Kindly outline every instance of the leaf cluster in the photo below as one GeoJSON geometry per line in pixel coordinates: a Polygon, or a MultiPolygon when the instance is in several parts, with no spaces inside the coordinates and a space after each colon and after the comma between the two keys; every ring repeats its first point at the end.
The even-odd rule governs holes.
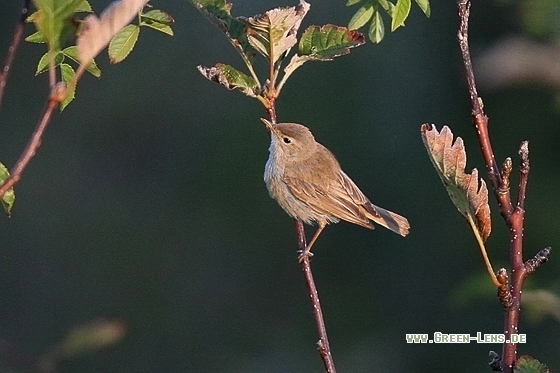
{"type": "Polygon", "coordinates": [[[219,63],[211,67],[197,67],[204,77],[223,85],[229,89],[238,89],[250,97],[257,98],[268,108],[272,107],[274,101],[280,93],[284,84],[294,71],[309,61],[329,61],[339,56],[348,54],[351,48],[364,44],[366,40],[362,34],[344,27],[330,24],[322,26],[309,26],[298,39],[297,31],[311,6],[305,1],[301,0],[297,6],[271,9],[262,14],[249,17],[235,17],[231,15],[232,5],[222,0],[190,0],[194,5],[224,33],[242,58],[248,70],[247,74],[227,64],[219,63]],[[261,82],[254,69],[254,64],[259,54],[268,62],[268,78],[261,82]],[[288,60],[289,52],[297,45],[297,52],[288,60]],[[283,61],[288,61],[286,66],[282,69],[283,61]]]}
{"type": "MultiPolygon", "coordinates": [[[[75,98],[75,85],[70,84],[74,79],[76,71],[67,61],[71,61],[80,65],[79,51],[75,45],[68,45],[82,32],[84,20],[79,17],[80,13],[89,14],[93,13],[92,7],[87,0],[70,0],[66,1],[46,0],[33,0],[37,10],[28,17],[27,21],[35,24],[37,30],[24,39],[29,42],[47,44],[48,51],[40,58],[36,71],[37,75],[55,68],[59,69],[61,80],[69,87],[67,95],[60,105],[61,111],[75,98]]],[[[174,21],[170,15],[161,10],[152,9],[144,13],[139,12],[136,24],[130,24],[117,31],[110,41],[108,52],[111,63],[118,63],[125,59],[133,49],[139,37],[140,27],[145,26],[172,36],[173,32],[171,26],[174,21]]],[[[85,70],[96,77],[101,77],[101,71],[93,59],[85,65],[85,70]]]]}
{"type": "MultiPolygon", "coordinates": [[[[391,20],[391,32],[406,24],[405,22],[409,15],[411,8],[411,0],[399,0],[395,3],[388,0],[366,0],[356,12],[349,22],[348,28],[353,29],[360,29],[370,21],[368,32],[369,39],[374,43],[380,43],[383,39],[385,35],[385,25],[381,13],[387,14],[391,20]]],[[[426,16],[430,18],[431,10],[429,0],[414,0],[426,16]]],[[[347,0],[346,6],[356,5],[360,3],[364,0],[347,0]]]]}

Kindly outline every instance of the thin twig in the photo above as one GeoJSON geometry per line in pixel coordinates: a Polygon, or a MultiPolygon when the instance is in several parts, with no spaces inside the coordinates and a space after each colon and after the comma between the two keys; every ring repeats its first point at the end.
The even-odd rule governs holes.
{"type": "Polygon", "coordinates": [[[8,50],[7,56],[1,73],[0,74],[0,106],[1,106],[4,94],[5,89],[11,68],[17,51],[22,39],[24,29],[25,21],[27,17],[28,11],[30,4],[30,0],[24,0],[20,14],[20,18],[14,30],[13,38],[8,50]]]}
{"type": "Polygon", "coordinates": [[[23,172],[36,153],[41,144],[42,137],[51,119],[53,112],[60,102],[56,100],[49,100],[44,110],[43,116],[37,125],[25,149],[16,164],[11,171],[10,175],[0,187],[0,196],[2,196],[20,180],[23,172]]]}
{"type": "MultiPolygon", "coordinates": [[[[319,336],[319,340],[317,343],[317,348],[322,359],[327,373],[336,373],[336,369],[334,363],[331,352],[325,324],[319,298],[312,273],[310,263],[309,255],[302,256],[301,264],[313,309],[313,313],[317,327],[319,336]]],[[[298,246],[301,252],[307,247],[305,235],[304,226],[301,221],[296,219],[295,224],[298,246]]]]}

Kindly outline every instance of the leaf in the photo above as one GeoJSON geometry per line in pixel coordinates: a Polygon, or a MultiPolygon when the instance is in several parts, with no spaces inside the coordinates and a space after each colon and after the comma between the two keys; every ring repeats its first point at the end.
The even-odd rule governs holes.
{"type": "Polygon", "coordinates": [[[328,24],[321,27],[317,26],[311,26],[302,34],[299,44],[299,51],[302,56],[312,56],[319,60],[331,60],[335,57],[350,53],[350,48],[356,47],[365,44],[365,39],[362,33],[344,27],[328,24]]]}
{"type": "Polygon", "coordinates": [[[248,41],[246,32],[247,28],[247,22],[246,18],[240,17],[232,17],[231,12],[232,5],[224,0],[188,0],[225,34],[248,65],[256,54],[256,50],[251,45],[248,41]]]}
{"type": "Polygon", "coordinates": [[[35,43],[45,43],[47,42],[41,32],[38,31],[30,35],[25,38],[25,41],[35,43]]]}
{"type": "Polygon", "coordinates": [[[126,58],[132,50],[137,42],[140,30],[140,26],[129,24],[120,30],[112,39],[109,45],[108,51],[110,60],[110,62],[114,64],[120,62],[126,58]]]}
{"type": "Polygon", "coordinates": [[[462,139],[458,136],[453,144],[452,131],[445,125],[439,133],[434,125],[424,124],[421,128],[423,142],[427,149],[431,160],[439,175],[451,199],[461,214],[469,221],[473,221],[482,239],[486,241],[491,231],[491,224],[490,209],[488,203],[488,191],[484,180],[478,178],[477,170],[473,169],[471,175],[464,172],[466,164],[466,154],[462,139]]]}
{"type": "Polygon", "coordinates": [[[429,18],[431,14],[431,10],[429,0],[415,0],[417,4],[428,18],[429,18]]]}
{"type": "Polygon", "coordinates": [[[395,5],[389,1],[387,0],[378,0],[379,4],[388,14],[392,19],[394,17],[395,5]]]}
{"type": "Polygon", "coordinates": [[[55,346],[53,352],[58,359],[78,356],[107,347],[119,342],[124,336],[126,332],[126,327],[122,321],[108,321],[100,320],[75,328],[68,333],[64,340],[55,346]]]}
{"type": "Polygon", "coordinates": [[[297,42],[296,34],[303,19],[309,10],[310,6],[306,1],[300,0],[300,4],[294,7],[278,8],[268,11],[263,14],[248,19],[247,35],[249,43],[262,55],[274,64],[286,54],[297,42]]]}
{"type": "MultiPolygon", "coordinates": [[[[38,75],[48,70],[50,66],[50,62],[49,64],[51,52],[47,52],[40,58],[35,75],[38,75]]],[[[54,63],[53,67],[56,67],[60,65],[64,60],[64,55],[59,51],[54,54],[54,63]]]]}
{"type": "Polygon", "coordinates": [[[358,10],[351,19],[348,24],[348,28],[352,30],[358,29],[365,25],[372,17],[374,15],[375,9],[373,5],[373,1],[368,1],[368,2],[358,9],[358,10]]]}
{"type": "MultiPolygon", "coordinates": [[[[11,210],[15,202],[15,195],[14,191],[12,186],[12,188],[8,189],[1,198],[1,202],[5,212],[9,216],[11,216],[11,210]]],[[[10,175],[8,169],[3,165],[5,164],[0,163],[0,185],[4,183],[8,179],[10,175]]]]}
{"type": "Polygon", "coordinates": [[[540,362],[536,359],[532,357],[527,355],[522,355],[516,362],[513,371],[516,373],[552,373],[552,371],[544,364],[540,362]]]}
{"type": "Polygon", "coordinates": [[[89,13],[93,12],[93,10],[89,2],[85,0],[83,0],[83,2],[73,11],[76,12],[85,12],[89,13]]]}
{"type": "Polygon", "coordinates": [[[69,64],[64,63],[60,64],[62,81],[66,84],[68,88],[68,92],[64,100],[60,104],[60,111],[64,110],[67,105],[75,98],[75,93],[76,85],[69,86],[69,82],[71,81],[75,74],[74,70],[69,64]]]}
{"type": "Polygon", "coordinates": [[[89,64],[97,55],[113,38],[118,32],[131,22],[134,17],[140,12],[147,2],[147,0],[122,0],[111,3],[102,13],[99,18],[94,15],[90,15],[84,19],[82,30],[77,40],[77,47],[79,59],[81,64],[89,64]]]}
{"type": "Polygon", "coordinates": [[[81,7],[84,0],[68,0],[64,1],[58,0],[34,0],[34,3],[38,11],[33,14],[32,18],[37,28],[49,45],[49,50],[55,50],[59,49],[61,36],[64,30],[73,28],[70,18],[73,15],[77,8],[81,7]]]}
{"type": "Polygon", "coordinates": [[[284,70],[285,73],[278,87],[281,87],[293,72],[307,61],[328,61],[332,60],[336,57],[350,53],[350,48],[359,46],[365,44],[365,37],[360,32],[343,27],[328,24],[322,27],[316,26],[311,26],[305,31],[300,40],[299,45],[299,51],[301,55],[295,54],[291,59],[289,63],[284,70]]]}
{"type": "Polygon", "coordinates": [[[378,10],[375,8],[375,12],[372,18],[370,26],[368,35],[370,39],[373,43],[380,43],[384,37],[385,30],[383,20],[378,10]]]}
{"type": "Polygon", "coordinates": [[[346,5],[347,6],[351,6],[359,3],[363,0],[347,0],[346,5]]]}
{"type": "Polygon", "coordinates": [[[153,10],[141,15],[141,21],[140,25],[149,27],[169,35],[173,37],[173,31],[170,25],[174,23],[174,19],[168,14],[160,10],[153,10]]]}
{"type": "Polygon", "coordinates": [[[223,85],[230,90],[237,89],[241,90],[242,92],[251,97],[257,97],[258,85],[253,78],[237,70],[231,66],[224,64],[216,64],[215,66],[210,68],[199,66],[197,67],[200,73],[209,80],[217,82],[223,85]]]}
{"type": "Polygon", "coordinates": [[[405,20],[407,19],[411,8],[411,0],[398,0],[393,11],[391,29],[392,32],[398,28],[404,25],[405,20]]]}
{"type": "MultiPolygon", "coordinates": [[[[78,51],[76,46],[71,46],[62,50],[62,53],[67,57],[68,57],[77,63],[79,63],[78,51]]],[[[101,71],[98,67],[94,60],[92,60],[88,65],[85,70],[89,72],[89,73],[98,78],[101,76],[101,71]]]]}

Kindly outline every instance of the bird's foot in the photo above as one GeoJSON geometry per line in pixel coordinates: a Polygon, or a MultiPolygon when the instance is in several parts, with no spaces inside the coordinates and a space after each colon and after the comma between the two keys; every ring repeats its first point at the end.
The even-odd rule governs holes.
{"type": "Polygon", "coordinates": [[[302,263],[305,259],[306,258],[310,258],[314,256],[314,255],[310,250],[310,248],[307,248],[303,250],[298,250],[299,255],[298,258],[299,263],[302,263]]]}

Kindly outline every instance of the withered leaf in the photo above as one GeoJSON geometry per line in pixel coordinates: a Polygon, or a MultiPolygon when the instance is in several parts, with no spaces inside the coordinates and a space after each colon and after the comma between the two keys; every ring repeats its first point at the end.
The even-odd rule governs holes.
{"type": "Polygon", "coordinates": [[[475,167],[470,174],[465,173],[466,161],[466,155],[463,140],[458,136],[453,144],[453,135],[449,127],[444,126],[440,133],[432,124],[423,124],[421,128],[422,138],[431,160],[441,179],[451,199],[462,215],[468,220],[474,222],[482,239],[486,240],[491,232],[491,223],[490,208],[488,204],[488,192],[486,184],[482,178],[479,183],[478,171],[475,167]]]}

